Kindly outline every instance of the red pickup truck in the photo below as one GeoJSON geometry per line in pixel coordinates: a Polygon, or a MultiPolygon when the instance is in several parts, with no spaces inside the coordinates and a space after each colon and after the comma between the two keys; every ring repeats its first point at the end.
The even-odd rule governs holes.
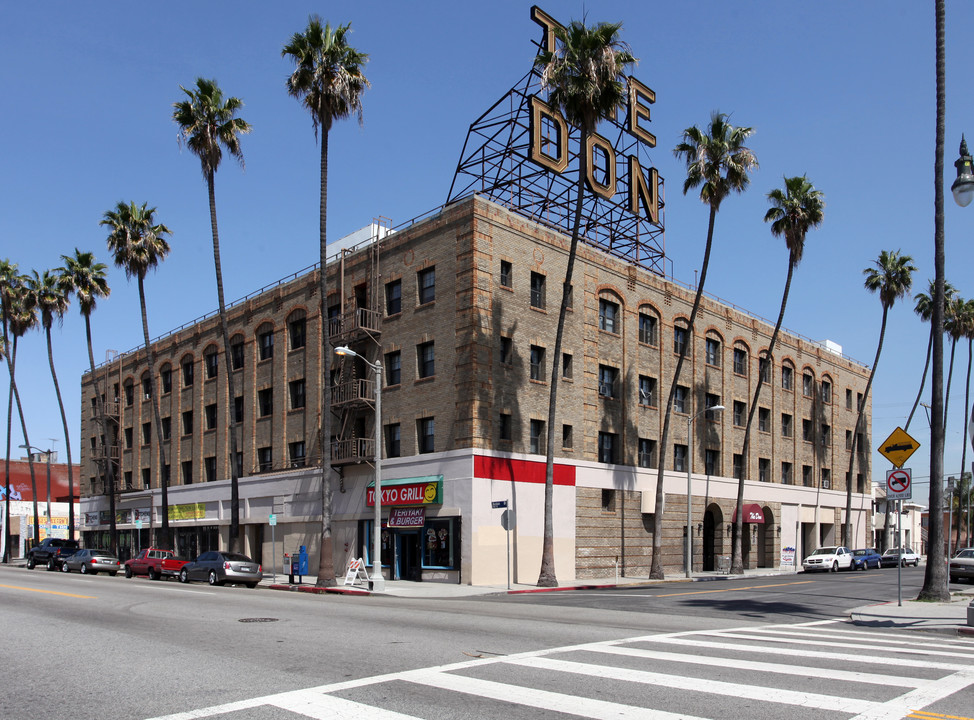
{"type": "Polygon", "coordinates": [[[164,577],[176,577],[183,566],[190,562],[176,557],[173,551],[150,547],[141,551],[138,556],[129,560],[124,563],[124,571],[126,579],[135,576],[147,576],[151,580],[157,580],[164,577]]]}

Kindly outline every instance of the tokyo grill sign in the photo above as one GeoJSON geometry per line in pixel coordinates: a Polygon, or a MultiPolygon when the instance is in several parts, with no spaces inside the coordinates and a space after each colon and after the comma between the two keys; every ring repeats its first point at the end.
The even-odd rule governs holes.
{"type": "MultiPolygon", "coordinates": [[[[382,482],[382,488],[381,505],[388,506],[442,504],[442,487],[443,475],[391,480],[382,482]]],[[[373,481],[367,489],[366,501],[367,507],[374,507],[375,491],[373,481]]]]}

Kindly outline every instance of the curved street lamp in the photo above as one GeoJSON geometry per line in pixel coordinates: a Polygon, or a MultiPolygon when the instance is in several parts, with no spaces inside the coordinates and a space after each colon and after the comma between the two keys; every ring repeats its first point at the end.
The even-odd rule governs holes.
{"type": "MultiPolygon", "coordinates": [[[[53,450],[49,449],[45,451],[36,446],[28,444],[21,444],[19,447],[26,450],[30,455],[33,450],[38,455],[46,455],[47,502],[46,506],[47,510],[47,536],[50,537],[52,533],[51,487],[51,461],[53,450]]],[[[69,502],[73,501],[73,498],[69,498],[69,502]]],[[[73,527],[69,530],[73,531],[73,527]]]]}
{"type": "Polygon", "coordinates": [[[685,551],[686,578],[692,578],[692,499],[691,478],[693,451],[693,445],[692,424],[697,417],[709,411],[721,411],[725,409],[723,405],[714,405],[699,411],[687,419],[688,433],[687,474],[687,517],[685,551]]]}
{"type": "MultiPolygon", "coordinates": [[[[959,156],[954,164],[957,171],[957,176],[950,188],[957,204],[962,207],[968,206],[974,199],[974,162],[968,148],[963,133],[959,151],[959,156]]],[[[967,496],[967,534],[968,546],[971,541],[971,491],[969,486],[967,496]]],[[[969,431],[972,448],[974,448],[974,416],[973,414],[969,424],[969,431]]],[[[949,558],[950,536],[951,528],[948,526],[948,556],[949,558]]],[[[963,479],[964,468],[961,468],[961,479],[963,479]]],[[[952,497],[949,504],[952,510],[952,497]]]]}
{"type": "Polygon", "coordinates": [[[384,579],[381,569],[381,463],[383,449],[382,443],[381,402],[382,376],[382,368],[381,361],[371,362],[363,356],[346,346],[335,347],[335,355],[356,357],[360,359],[375,372],[374,392],[375,404],[375,456],[374,465],[375,471],[373,557],[371,578],[372,592],[384,592],[384,579]]]}

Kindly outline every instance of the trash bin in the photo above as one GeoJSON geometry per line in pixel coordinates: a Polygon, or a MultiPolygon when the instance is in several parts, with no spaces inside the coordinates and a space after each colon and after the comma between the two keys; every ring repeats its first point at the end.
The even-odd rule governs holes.
{"type": "Polygon", "coordinates": [[[717,568],[718,572],[725,574],[729,573],[731,562],[731,557],[726,555],[718,556],[717,568]]]}

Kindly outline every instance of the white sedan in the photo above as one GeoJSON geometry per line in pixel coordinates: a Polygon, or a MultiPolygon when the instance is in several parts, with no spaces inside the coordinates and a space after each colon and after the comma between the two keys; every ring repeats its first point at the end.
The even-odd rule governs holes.
{"type": "Polygon", "coordinates": [[[829,571],[834,572],[840,569],[852,570],[854,561],[852,552],[848,548],[839,546],[830,546],[817,549],[804,559],[803,564],[804,571],[829,571]]]}

